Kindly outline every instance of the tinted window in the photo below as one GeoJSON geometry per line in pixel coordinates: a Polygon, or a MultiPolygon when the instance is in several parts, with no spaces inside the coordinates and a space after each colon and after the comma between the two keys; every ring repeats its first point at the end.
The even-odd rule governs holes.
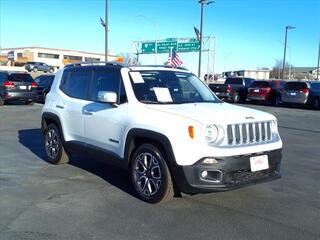
{"type": "Polygon", "coordinates": [[[92,94],[91,98],[93,101],[97,101],[97,96],[99,91],[108,91],[117,93],[118,98],[118,100],[120,95],[120,103],[123,103],[127,101],[125,90],[122,82],[121,77],[119,70],[115,69],[101,68],[102,69],[98,69],[94,70],[93,81],[92,90],[92,94]],[[121,82],[121,87],[120,85],[121,82]]]}
{"type": "Polygon", "coordinates": [[[60,86],[60,89],[65,93],[71,97],[81,99],[88,99],[87,96],[88,89],[90,82],[92,74],[92,70],[80,69],[73,69],[71,70],[65,70],[64,73],[60,86]]]}
{"type": "Polygon", "coordinates": [[[311,87],[312,90],[316,91],[320,91],[320,83],[310,83],[311,87]]]}
{"type": "Polygon", "coordinates": [[[36,77],[35,82],[37,82],[38,83],[40,87],[47,87],[51,86],[54,78],[54,76],[41,76],[37,78],[36,77]]]}
{"type": "Polygon", "coordinates": [[[1,72],[0,73],[0,84],[1,84],[6,81],[7,81],[7,73],[1,72]]]}
{"type": "Polygon", "coordinates": [[[307,84],[304,82],[287,82],[285,86],[285,89],[288,90],[300,90],[308,88],[307,84]]]}
{"type": "Polygon", "coordinates": [[[234,84],[243,85],[243,78],[227,78],[225,82],[225,84],[234,84]]]}
{"type": "Polygon", "coordinates": [[[245,78],[244,81],[245,79],[245,84],[246,86],[250,86],[254,80],[249,78],[245,78]]]}
{"type": "Polygon", "coordinates": [[[30,77],[32,76],[28,74],[14,73],[12,74],[10,74],[8,78],[9,81],[18,82],[32,82],[34,81],[32,77],[30,77]]]}
{"type": "Polygon", "coordinates": [[[270,87],[270,83],[266,81],[254,81],[251,85],[251,87],[263,88],[267,88],[270,87]]]}
{"type": "Polygon", "coordinates": [[[272,81],[271,86],[272,84],[272,88],[278,89],[283,88],[284,88],[284,87],[286,83],[287,82],[281,81],[272,81]]]}

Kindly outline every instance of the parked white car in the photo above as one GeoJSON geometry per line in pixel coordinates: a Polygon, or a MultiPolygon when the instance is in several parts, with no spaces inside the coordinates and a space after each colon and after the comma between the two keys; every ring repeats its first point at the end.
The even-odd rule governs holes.
{"type": "Polygon", "coordinates": [[[282,142],[278,130],[276,118],[271,114],[222,102],[211,91],[205,84],[189,71],[164,67],[149,67],[145,66],[129,67],[111,63],[78,63],[69,65],[57,72],[51,90],[48,94],[42,112],[42,129],[44,136],[44,144],[48,161],[55,164],[66,163],[73,152],[98,156],[108,162],[129,169],[134,189],[142,200],[153,203],[170,199],[177,193],[183,192],[189,194],[219,190],[226,190],[241,186],[280,178],[280,171],[282,142]]]}

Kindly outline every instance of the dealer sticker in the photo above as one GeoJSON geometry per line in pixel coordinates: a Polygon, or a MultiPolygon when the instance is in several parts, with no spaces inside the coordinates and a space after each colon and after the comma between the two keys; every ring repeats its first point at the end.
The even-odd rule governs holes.
{"type": "Polygon", "coordinates": [[[258,156],[250,157],[250,163],[251,171],[254,172],[267,169],[269,168],[268,157],[268,155],[260,155],[262,156],[258,156]]]}

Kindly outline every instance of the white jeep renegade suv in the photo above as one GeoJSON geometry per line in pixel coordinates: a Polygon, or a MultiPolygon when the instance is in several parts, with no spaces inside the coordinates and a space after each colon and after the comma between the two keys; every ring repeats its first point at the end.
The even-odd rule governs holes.
{"type": "Polygon", "coordinates": [[[128,67],[110,63],[78,63],[69,65],[57,72],[51,90],[47,96],[42,112],[42,131],[44,135],[44,144],[48,161],[55,164],[66,163],[71,153],[93,154],[106,161],[123,167],[129,170],[133,186],[139,197],[145,201],[154,203],[170,199],[176,193],[183,192],[189,194],[219,190],[225,190],[249,184],[280,178],[280,170],[282,142],[278,132],[277,121],[273,115],[264,112],[228,104],[218,99],[203,82],[190,72],[182,69],[173,69],[162,66],[151,66],[128,67]]]}

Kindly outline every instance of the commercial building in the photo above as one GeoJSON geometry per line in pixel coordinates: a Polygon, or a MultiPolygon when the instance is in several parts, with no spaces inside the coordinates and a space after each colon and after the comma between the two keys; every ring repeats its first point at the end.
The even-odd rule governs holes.
{"type": "MultiPolygon", "coordinates": [[[[38,47],[21,47],[17,48],[2,48],[0,58],[0,65],[23,66],[26,62],[30,61],[43,62],[54,67],[56,69],[60,68],[67,64],[82,61],[104,61],[104,54],[94,53],[90,52],[61,49],[50,48],[38,47]]],[[[108,55],[108,60],[112,61],[116,61],[118,58],[118,56],[108,55]]]]}
{"type": "Polygon", "coordinates": [[[320,69],[317,69],[317,67],[292,67],[290,77],[291,79],[295,79],[302,80],[302,79],[307,80],[312,80],[317,78],[317,71],[319,71],[319,77],[320,75],[320,69]]]}
{"type": "Polygon", "coordinates": [[[243,70],[231,71],[223,72],[222,76],[223,75],[225,77],[245,77],[262,80],[269,80],[270,76],[270,70],[266,70],[264,69],[262,70],[243,70]]]}

